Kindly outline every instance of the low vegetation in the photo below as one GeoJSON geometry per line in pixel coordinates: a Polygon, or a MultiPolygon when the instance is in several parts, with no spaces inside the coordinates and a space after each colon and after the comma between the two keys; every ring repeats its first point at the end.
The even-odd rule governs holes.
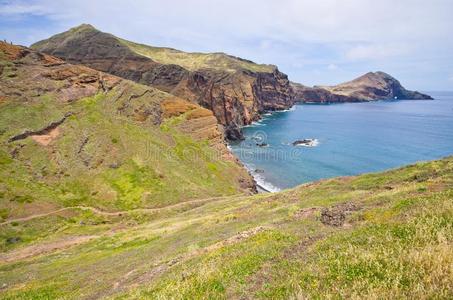
{"type": "Polygon", "coordinates": [[[86,206],[113,211],[141,208],[156,208],[194,199],[232,195],[244,192],[240,179],[248,176],[245,170],[231,159],[225,159],[218,148],[226,150],[212,114],[199,106],[160,91],[101,73],[88,68],[64,64],[60,60],[55,66],[51,56],[44,56],[22,48],[0,43],[1,63],[6,66],[0,74],[3,100],[0,104],[0,221],[42,213],[67,207],[86,206]],[[193,119],[212,134],[217,133],[220,143],[216,149],[212,144],[211,136],[204,136],[202,131],[195,138],[188,133],[193,119]],[[214,121],[212,128],[204,119],[214,121]],[[8,75],[11,69],[16,75],[12,78],[8,75]]]}
{"type": "Polygon", "coordinates": [[[281,193],[250,196],[231,196],[193,201],[149,211],[131,210],[121,215],[109,216],[75,209],[63,215],[59,214],[1,226],[6,250],[0,269],[0,281],[4,287],[1,292],[4,299],[53,298],[91,298],[102,297],[118,299],[179,299],[270,298],[274,299],[299,298],[426,298],[448,299],[452,297],[453,219],[453,157],[437,161],[417,164],[383,173],[332,179],[305,185],[281,193]],[[80,242],[58,248],[59,243],[82,236],[89,237],[80,242]],[[46,251],[31,251],[30,247],[49,244],[58,246],[46,251]],[[36,239],[32,245],[28,243],[30,235],[36,239]]]}
{"type": "Polygon", "coordinates": [[[171,48],[161,47],[156,47],[135,43],[121,39],[120,41],[136,53],[147,57],[161,64],[174,64],[179,65],[190,71],[195,71],[201,69],[212,69],[233,72],[239,70],[247,70],[255,72],[273,72],[275,66],[263,64],[257,64],[251,61],[236,57],[223,53],[197,53],[185,52],[171,48]]]}
{"type": "Polygon", "coordinates": [[[166,93],[84,67],[69,65],[53,57],[0,42],[0,242],[0,299],[179,299],[398,298],[453,299],[453,157],[431,162],[421,163],[382,173],[331,179],[308,184],[281,193],[250,195],[245,171],[229,156],[212,112],[166,93]]]}

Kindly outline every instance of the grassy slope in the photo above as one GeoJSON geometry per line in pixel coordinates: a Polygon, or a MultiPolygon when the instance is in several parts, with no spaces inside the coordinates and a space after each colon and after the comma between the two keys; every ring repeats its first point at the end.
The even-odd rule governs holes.
{"type": "MultiPolygon", "coordinates": [[[[140,112],[158,110],[161,102],[175,97],[166,93],[128,81],[123,81],[107,93],[101,93],[69,102],[59,99],[51,90],[40,90],[40,86],[48,84],[63,85],[62,81],[53,81],[36,76],[35,72],[45,73],[52,69],[25,63],[16,65],[4,55],[0,55],[0,64],[6,66],[0,74],[0,84],[5,85],[5,89],[19,90],[26,96],[16,97],[0,97],[0,221],[64,207],[85,205],[108,210],[126,210],[141,207],[159,207],[194,199],[236,194],[241,192],[237,177],[243,171],[241,167],[231,161],[224,160],[209,144],[207,140],[195,140],[180,131],[177,126],[188,118],[193,118],[193,111],[164,119],[160,125],[154,125],[151,121],[141,120],[140,112]],[[15,142],[8,142],[9,138],[27,130],[38,130],[61,118],[68,112],[74,113],[58,127],[60,134],[49,146],[40,145],[29,137],[15,142]],[[30,96],[38,90],[41,96],[30,96]]],[[[7,236],[2,232],[2,248],[7,247],[5,243],[7,236]]]]}
{"type": "Polygon", "coordinates": [[[179,65],[189,70],[193,71],[205,68],[213,69],[231,72],[241,69],[249,70],[255,72],[273,72],[275,67],[271,65],[259,64],[228,55],[224,53],[193,53],[162,47],[155,47],[136,43],[121,39],[119,39],[122,43],[138,54],[148,57],[157,62],[164,64],[174,64],[179,65]]]}
{"type": "Polygon", "coordinates": [[[76,116],[70,118],[60,127],[66,134],[55,142],[56,152],[52,153],[29,138],[21,142],[23,146],[21,160],[12,160],[6,148],[0,149],[0,190],[5,202],[16,201],[22,202],[51,201],[65,206],[78,205],[89,205],[107,208],[126,209],[147,206],[160,206],[186,199],[238,193],[226,170],[234,169],[233,163],[223,162],[213,152],[204,141],[197,142],[175,130],[174,126],[179,120],[168,120],[159,127],[143,126],[127,118],[122,118],[116,115],[114,109],[109,110],[115,97],[114,93],[106,95],[101,94],[81,100],[69,107],[56,108],[53,104],[53,100],[44,100],[36,107],[13,103],[4,104],[0,110],[0,126],[5,132],[1,141],[6,145],[5,139],[13,133],[19,133],[25,128],[41,128],[48,120],[58,119],[68,110],[75,112],[76,116]],[[75,153],[85,136],[90,138],[83,155],[94,164],[108,162],[119,165],[111,169],[107,166],[92,169],[85,167],[75,153]],[[190,151],[201,154],[196,157],[185,155],[184,151],[190,151]],[[59,166],[54,165],[61,159],[59,166]],[[60,179],[54,180],[54,175],[60,179]],[[146,192],[149,196],[143,197],[146,192]]]}
{"type": "MultiPolygon", "coordinates": [[[[94,239],[77,246],[0,264],[0,282],[6,284],[0,295],[5,299],[110,297],[117,298],[155,299],[176,298],[180,299],[265,298],[287,298],[291,296],[318,298],[451,298],[453,294],[453,175],[453,157],[442,160],[414,165],[383,173],[333,179],[303,186],[276,194],[219,198],[162,209],[151,213],[137,212],[126,215],[111,217],[76,210],[69,215],[54,216],[8,225],[2,228],[2,234],[14,236],[40,235],[37,245],[75,236],[90,235],[94,239]],[[345,226],[333,227],[322,224],[319,219],[321,207],[340,207],[345,203],[353,203],[356,209],[347,215],[345,226]]],[[[7,252],[15,254],[25,247],[19,244],[7,252]]]]}

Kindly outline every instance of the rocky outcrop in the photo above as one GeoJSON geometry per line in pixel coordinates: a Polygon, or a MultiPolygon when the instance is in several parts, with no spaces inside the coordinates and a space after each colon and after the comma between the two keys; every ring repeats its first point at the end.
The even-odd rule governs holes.
{"type": "Polygon", "coordinates": [[[416,91],[410,91],[405,89],[397,79],[383,72],[370,72],[351,81],[334,86],[323,86],[307,87],[296,83],[292,83],[292,87],[297,101],[305,102],[324,103],[347,102],[354,102],[369,101],[389,99],[399,99],[412,100],[433,99],[429,96],[416,91]]]}
{"type": "Polygon", "coordinates": [[[52,122],[47,126],[41,129],[37,130],[26,130],[22,133],[14,136],[9,139],[8,142],[12,142],[24,139],[30,136],[39,135],[43,135],[48,133],[55,129],[65,121],[69,116],[73,115],[73,113],[72,112],[68,112],[59,120],[52,122]]]}
{"type": "Polygon", "coordinates": [[[293,90],[295,102],[312,103],[330,103],[353,102],[357,102],[364,101],[355,98],[342,95],[335,94],[325,89],[317,87],[308,87],[301,84],[292,82],[291,85],[293,90]]]}
{"type": "Polygon", "coordinates": [[[72,102],[82,98],[92,96],[100,92],[106,92],[112,90],[121,80],[120,78],[79,65],[71,65],[58,58],[23,47],[11,45],[0,42],[0,50],[7,58],[3,64],[2,73],[7,73],[8,80],[3,80],[0,90],[0,97],[8,99],[17,98],[25,102],[49,93],[55,96],[62,104],[72,102]]]}
{"type": "MultiPolygon", "coordinates": [[[[211,68],[207,67],[195,70],[189,70],[179,65],[159,63],[138,53],[126,42],[110,34],[101,32],[89,25],[82,25],[65,32],[54,36],[49,39],[36,43],[32,47],[46,53],[54,55],[67,61],[73,63],[81,64],[131,80],[154,87],[199,104],[213,111],[219,123],[224,126],[226,137],[230,139],[238,139],[242,137],[240,126],[247,124],[258,119],[261,113],[267,110],[287,109],[293,105],[293,94],[288,78],[275,67],[267,68],[271,71],[253,71],[246,68],[237,67],[232,69],[211,68]]],[[[236,60],[239,67],[242,63],[253,64],[253,63],[228,56],[228,60],[236,60]]]]}

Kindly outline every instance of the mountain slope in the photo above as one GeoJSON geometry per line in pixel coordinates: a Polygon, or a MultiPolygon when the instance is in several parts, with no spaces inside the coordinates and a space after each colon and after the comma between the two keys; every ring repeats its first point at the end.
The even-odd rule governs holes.
{"type": "Polygon", "coordinates": [[[370,72],[350,81],[334,86],[323,86],[307,87],[296,83],[292,83],[292,87],[296,94],[296,99],[305,102],[353,102],[368,101],[390,99],[419,100],[428,99],[433,99],[429,96],[415,91],[406,90],[398,80],[383,72],[370,72]]]}
{"type": "Polygon", "coordinates": [[[245,170],[229,152],[215,118],[209,110],[167,93],[82,66],[70,65],[59,59],[26,48],[0,43],[0,208],[3,218],[23,216],[46,207],[61,207],[87,205],[110,210],[161,206],[197,198],[203,198],[241,193],[254,189],[253,181],[245,170]]]}
{"type": "Polygon", "coordinates": [[[52,212],[52,208],[47,208],[48,215],[1,225],[4,253],[0,255],[0,279],[3,284],[0,295],[4,299],[64,298],[73,299],[111,298],[118,299],[209,299],[368,298],[429,298],[448,299],[452,297],[453,231],[453,158],[418,164],[382,173],[332,179],[305,185],[281,193],[213,198],[164,207],[158,210],[133,210],[112,214],[77,208],[64,212],[52,212]]]}
{"type": "Polygon", "coordinates": [[[89,25],[85,24],[35,44],[31,47],[74,63],[83,64],[93,68],[144,84],[152,86],[198,104],[213,111],[220,123],[226,127],[227,136],[231,139],[240,138],[240,126],[251,122],[259,118],[260,113],[269,110],[289,108],[293,103],[292,91],[286,75],[278,71],[275,66],[265,65],[258,65],[252,62],[220,53],[209,54],[195,53],[187,53],[167,48],[151,47],[130,42],[100,31],[89,25]]]}
{"type": "Polygon", "coordinates": [[[222,71],[234,72],[240,70],[248,70],[254,72],[263,72],[272,73],[276,67],[271,65],[257,64],[251,61],[236,57],[223,53],[192,53],[164,47],[155,47],[131,42],[123,39],[118,39],[124,44],[136,53],[149,58],[161,64],[173,64],[181,66],[186,69],[191,71],[195,71],[203,69],[214,69],[222,71]]]}

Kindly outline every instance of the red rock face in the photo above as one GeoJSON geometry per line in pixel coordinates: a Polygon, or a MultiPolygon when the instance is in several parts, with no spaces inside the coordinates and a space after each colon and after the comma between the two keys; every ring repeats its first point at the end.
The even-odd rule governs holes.
{"type": "Polygon", "coordinates": [[[72,63],[82,64],[98,70],[154,87],[201,105],[206,108],[212,110],[219,123],[224,126],[227,138],[232,139],[242,138],[239,127],[258,119],[261,113],[267,110],[276,110],[290,108],[293,104],[293,95],[287,76],[276,69],[272,72],[267,73],[253,72],[240,69],[234,72],[209,69],[203,69],[195,71],[189,71],[178,65],[160,64],[146,57],[136,54],[112,35],[98,31],[90,26],[85,28],[70,31],[61,35],[57,35],[45,41],[37,43],[33,47],[43,52],[54,55],[72,63]]]}
{"type": "Polygon", "coordinates": [[[285,109],[291,107],[293,103],[293,99],[287,76],[277,70],[272,73],[257,73],[245,71],[238,71],[234,73],[227,73],[210,70],[204,70],[189,74],[188,78],[183,80],[170,92],[183,98],[196,102],[213,111],[220,124],[224,125],[226,129],[226,134],[229,139],[236,139],[241,137],[238,128],[243,125],[249,124],[253,121],[259,119],[261,113],[267,110],[272,110],[285,109]]]}

